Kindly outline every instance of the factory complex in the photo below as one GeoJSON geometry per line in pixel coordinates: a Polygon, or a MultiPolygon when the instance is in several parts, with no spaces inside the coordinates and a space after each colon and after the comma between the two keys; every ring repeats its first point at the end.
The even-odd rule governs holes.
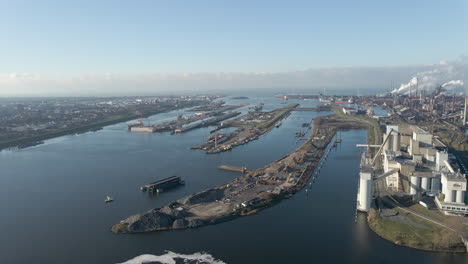
{"type": "Polygon", "coordinates": [[[412,195],[415,200],[424,196],[433,197],[438,209],[447,214],[468,214],[468,206],[466,202],[466,178],[461,168],[461,164],[455,156],[449,153],[448,148],[436,137],[416,125],[405,124],[386,125],[386,131],[383,135],[383,144],[368,147],[379,147],[380,156],[376,156],[375,160],[380,159],[382,163],[373,166],[368,152],[364,153],[361,163],[360,178],[360,188],[358,198],[358,209],[362,211],[369,211],[372,199],[372,182],[382,179],[387,190],[397,193],[412,195]],[[382,172],[379,176],[376,172],[382,172]]]}

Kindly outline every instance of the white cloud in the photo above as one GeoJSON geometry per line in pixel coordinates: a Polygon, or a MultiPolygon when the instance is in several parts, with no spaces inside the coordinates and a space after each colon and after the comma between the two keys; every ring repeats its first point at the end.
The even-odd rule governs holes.
{"type": "Polygon", "coordinates": [[[310,88],[314,91],[318,88],[390,88],[390,82],[402,83],[398,91],[406,93],[410,84],[415,84],[417,78],[419,88],[430,90],[439,85],[445,84],[448,89],[463,88],[466,82],[465,74],[467,67],[467,60],[462,57],[461,61],[451,62],[440,62],[432,65],[389,67],[342,67],[318,69],[309,69],[285,72],[238,72],[196,73],[192,72],[182,73],[148,73],[128,74],[107,72],[100,74],[60,75],[24,73],[0,73],[0,96],[14,96],[37,95],[51,96],[56,95],[62,96],[71,95],[137,95],[168,94],[176,92],[189,92],[218,91],[238,89],[285,88],[310,88]]]}

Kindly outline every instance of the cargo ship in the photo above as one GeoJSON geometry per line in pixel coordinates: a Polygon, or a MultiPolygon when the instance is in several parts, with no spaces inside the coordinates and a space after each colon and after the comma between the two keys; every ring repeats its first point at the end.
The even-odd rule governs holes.
{"type": "Polygon", "coordinates": [[[130,132],[133,127],[138,127],[143,126],[143,122],[142,120],[138,120],[134,123],[130,124],[128,124],[128,129],[130,132]]]}
{"type": "Polygon", "coordinates": [[[128,124],[128,130],[132,132],[136,132],[151,133],[156,131],[154,130],[156,130],[154,126],[149,126],[151,125],[146,126],[144,125],[142,120],[138,120],[137,122],[132,124],[128,124]]]}

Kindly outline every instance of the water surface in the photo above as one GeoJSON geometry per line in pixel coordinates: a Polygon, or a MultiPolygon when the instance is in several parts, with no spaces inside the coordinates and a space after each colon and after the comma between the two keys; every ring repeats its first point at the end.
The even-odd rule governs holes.
{"type": "MultiPolygon", "coordinates": [[[[187,254],[206,252],[227,263],[407,263],[468,263],[466,255],[430,253],[396,246],[376,236],[367,226],[364,215],[359,215],[355,224],[355,203],[360,151],[354,146],[366,140],[366,130],[353,130],[342,133],[343,143],[333,151],[308,195],[303,191],[288,199],[255,215],[216,225],[196,229],[128,235],[115,235],[110,232],[110,226],[128,216],[161,206],[192,193],[230,181],[240,174],[218,170],[217,166],[224,164],[252,168],[259,168],[292,151],[301,144],[293,134],[304,129],[300,125],[323,113],[307,112],[295,112],[281,124],[255,141],[221,154],[209,155],[199,150],[189,150],[190,146],[202,143],[208,136],[213,127],[197,129],[181,135],[159,134],[133,134],[128,132],[125,123],[109,126],[100,131],[47,140],[45,144],[20,150],[5,150],[0,152],[0,225],[3,229],[0,238],[0,263],[111,263],[122,262],[143,254],[162,255],[166,250],[187,254]],[[180,175],[186,182],[185,186],[151,197],[139,190],[139,186],[172,175],[180,175]],[[107,194],[116,200],[108,205],[103,202],[107,194]]],[[[226,100],[232,103],[264,102],[266,111],[285,105],[283,100],[271,97],[252,98],[248,100],[226,100]]],[[[155,122],[175,117],[183,110],[151,116],[148,120],[155,122]]],[[[305,107],[316,105],[314,101],[287,100],[300,103],[305,107]]],[[[241,109],[244,113],[249,110],[247,106],[241,109]]]]}

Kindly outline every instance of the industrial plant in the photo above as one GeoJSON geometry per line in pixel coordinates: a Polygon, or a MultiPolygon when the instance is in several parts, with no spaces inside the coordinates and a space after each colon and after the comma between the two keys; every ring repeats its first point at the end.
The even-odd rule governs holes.
{"type": "Polygon", "coordinates": [[[412,195],[415,199],[419,199],[422,195],[433,197],[438,209],[447,214],[468,214],[468,206],[465,199],[466,185],[467,180],[458,160],[455,156],[449,153],[447,146],[431,134],[416,125],[403,124],[399,125],[387,125],[382,145],[366,145],[370,148],[379,147],[376,154],[371,160],[370,151],[364,153],[361,163],[358,203],[358,209],[362,211],[369,211],[372,199],[373,181],[384,180],[385,188],[390,191],[412,195]],[[374,162],[381,159],[380,164],[374,162]],[[383,172],[378,176],[376,172],[383,172]]]}

